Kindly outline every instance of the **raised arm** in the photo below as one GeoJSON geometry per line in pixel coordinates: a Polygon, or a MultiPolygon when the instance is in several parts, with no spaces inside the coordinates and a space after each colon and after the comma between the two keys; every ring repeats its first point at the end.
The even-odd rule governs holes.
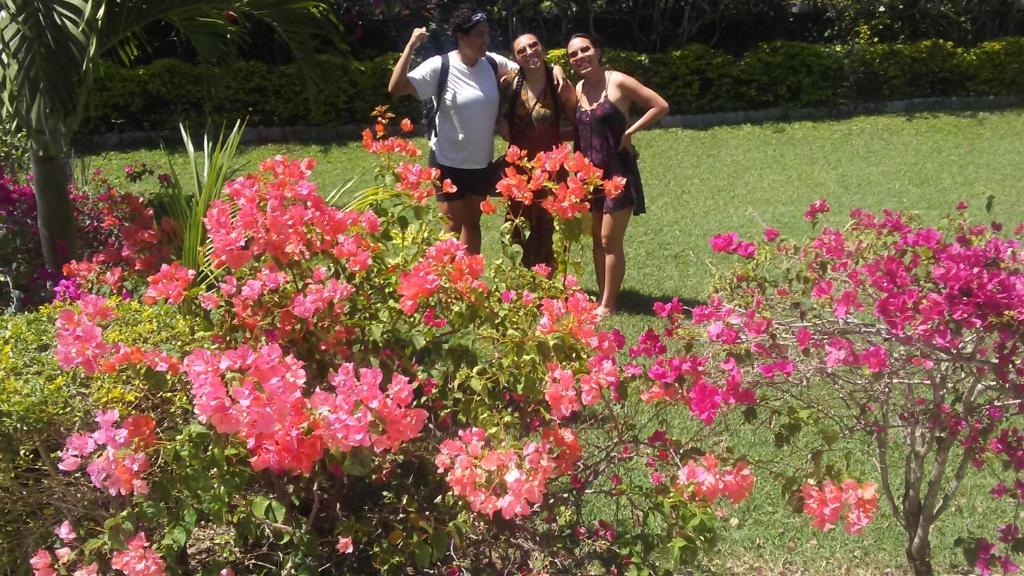
{"type": "Polygon", "coordinates": [[[416,91],[408,76],[413,51],[429,37],[428,33],[426,28],[423,27],[414,29],[390,77],[388,89],[391,94],[397,96],[415,94],[416,91]]]}
{"type": "Polygon", "coordinates": [[[577,99],[576,90],[570,82],[565,81],[558,90],[558,95],[562,109],[562,114],[563,126],[560,130],[560,136],[561,140],[574,140],[576,135],[576,113],[577,99]]]}
{"type": "Polygon", "coordinates": [[[620,149],[627,149],[632,147],[631,139],[632,135],[648,126],[667,114],[670,108],[664,98],[635,79],[628,75],[616,72],[613,77],[620,91],[628,98],[631,105],[647,111],[625,131],[622,138],[620,149]]]}

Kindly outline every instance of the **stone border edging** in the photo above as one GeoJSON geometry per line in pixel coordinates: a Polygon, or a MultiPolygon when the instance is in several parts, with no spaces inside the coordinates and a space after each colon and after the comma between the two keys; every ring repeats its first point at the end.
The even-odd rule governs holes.
{"type": "MultiPolygon", "coordinates": [[[[799,109],[773,108],[756,110],[685,115],[671,115],[661,119],[656,127],[673,127],[693,129],[705,129],[720,126],[774,122],[839,119],[862,115],[889,114],[907,114],[931,112],[991,110],[1024,106],[1024,97],[954,97],[950,98],[926,98],[885,102],[852,104],[833,108],[809,108],[799,109]]],[[[357,140],[365,126],[297,126],[293,127],[247,127],[240,141],[244,144],[267,144],[283,142],[311,142],[324,143],[357,140]]],[[[76,139],[76,147],[86,152],[94,152],[130,148],[157,147],[163,142],[175,146],[181,140],[180,132],[173,130],[159,131],[134,131],[102,134],[76,139]]]]}
{"type": "Polygon", "coordinates": [[[861,115],[922,113],[927,112],[988,110],[1009,108],[1024,105],[1024,97],[954,97],[952,98],[925,98],[884,102],[851,104],[834,108],[810,108],[798,109],[776,108],[746,111],[712,113],[691,115],[667,116],[660,121],[659,127],[675,127],[695,129],[704,129],[719,126],[785,121],[838,119],[861,115]]]}

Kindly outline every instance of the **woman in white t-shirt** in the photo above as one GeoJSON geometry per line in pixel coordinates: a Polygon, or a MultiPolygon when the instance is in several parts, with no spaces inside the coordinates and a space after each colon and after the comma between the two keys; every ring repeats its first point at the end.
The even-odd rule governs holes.
{"type": "MultiPolygon", "coordinates": [[[[448,54],[449,70],[446,87],[441,102],[434,103],[438,109],[435,129],[430,139],[430,164],[441,170],[441,180],[450,179],[457,189],[453,194],[435,190],[441,213],[446,217],[448,230],[457,235],[471,253],[479,253],[481,242],[480,219],[481,215],[480,202],[495,189],[498,173],[492,167],[495,129],[499,106],[498,79],[518,69],[517,64],[500,55],[486,52],[491,40],[486,14],[468,5],[460,5],[448,24],[457,41],[457,49],[448,54]]],[[[412,52],[429,37],[425,28],[417,28],[413,32],[391,76],[388,90],[394,95],[412,94],[423,100],[436,97],[443,58],[435,55],[409,72],[412,52]]]]}

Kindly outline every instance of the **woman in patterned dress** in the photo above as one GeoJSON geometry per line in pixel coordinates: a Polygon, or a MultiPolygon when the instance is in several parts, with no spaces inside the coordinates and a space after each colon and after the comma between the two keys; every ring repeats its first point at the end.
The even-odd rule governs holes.
{"type": "MultiPolygon", "coordinates": [[[[526,152],[530,159],[539,152],[547,152],[574,136],[571,124],[575,121],[576,93],[569,83],[562,83],[560,90],[555,84],[553,68],[545,62],[545,49],[534,34],[526,33],[517,37],[513,44],[513,53],[520,70],[505,77],[501,84],[502,106],[498,122],[498,131],[509,143],[526,152]],[[562,128],[563,120],[569,127],[562,128]]],[[[552,244],[554,227],[553,218],[540,204],[539,196],[529,206],[519,201],[510,201],[507,218],[511,220],[524,220],[529,228],[527,236],[519,225],[513,229],[515,241],[523,248],[523,264],[528,267],[543,263],[554,270],[556,261],[552,244]]]]}
{"type": "Polygon", "coordinates": [[[614,176],[626,177],[627,184],[621,193],[610,199],[599,191],[591,199],[593,255],[600,296],[600,311],[604,313],[614,312],[624,276],[626,265],[623,244],[626,229],[631,215],[645,212],[643,190],[636,162],[637,155],[632,143],[632,135],[668,113],[669,107],[663,97],[626,74],[604,69],[601,48],[594,38],[585,34],[576,34],[569,40],[567,51],[570,65],[583,78],[576,86],[577,99],[576,118],[576,148],[603,170],[605,180],[614,176]],[[645,111],[634,123],[629,120],[630,107],[645,111]]]}

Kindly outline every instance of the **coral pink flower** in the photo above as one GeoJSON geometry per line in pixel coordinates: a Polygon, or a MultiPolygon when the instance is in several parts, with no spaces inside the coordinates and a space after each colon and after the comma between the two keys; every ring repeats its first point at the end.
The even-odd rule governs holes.
{"type": "Polygon", "coordinates": [[[99,572],[99,567],[97,563],[91,563],[91,564],[83,566],[74,572],[72,576],[98,576],[99,572]]]}
{"type": "MultiPolygon", "coordinates": [[[[135,415],[125,421],[128,427],[116,427],[119,416],[117,410],[97,411],[96,420],[100,427],[91,434],[76,433],[67,438],[59,468],[65,471],[75,471],[80,467],[83,459],[99,449],[99,454],[87,465],[86,470],[95,487],[107,490],[112,495],[144,494],[148,492],[148,483],[141,477],[151,468],[148,458],[144,451],[155,442],[155,423],[150,416],[135,415]]],[[[63,524],[58,530],[64,529],[63,524]]]]}
{"type": "Polygon", "coordinates": [[[64,520],[53,532],[65,543],[73,542],[77,537],[77,535],[69,520],[64,520]]]}
{"type": "Polygon", "coordinates": [[[461,430],[458,438],[443,441],[435,461],[440,473],[446,473],[446,480],[454,493],[466,499],[473,511],[487,515],[500,511],[504,518],[529,515],[534,504],[542,503],[548,479],[556,473],[556,464],[549,452],[550,448],[547,443],[530,442],[519,451],[511,449],[491,449],[486,444],[486,434],[481,428],[461,430]]]}
{"type": "Polygon", "coordinates": [[[166,300],[173,305],[181,302],[189,285],[195,276],[195,271],[186,268],[177,262],[170,265],[163,264],[158,273],[148,278],[149,286],[143,297],[143,302],[149,304],[162,300],[166,300]]]}
{"type": "Polygon", "coordinates": [[[538,263],[530,269],[540,276],[544,278],[549,278],[552,271],[551,267],[547,265],[542,263],[538,263]]]}
{"type": "Polygon", "coordinates": [[[712,504],[721,497],[727,497],[732,504],[737,504],[749,497],[756,480],[745,461],[738,461],[732,469],[720,470],[717,458],[711,454],[704,454],[699,461],[690,460],[679,470],[676,487],[689,499],[696,499],[712,504]]]}
{"type": "Polygon", "coordinates": [[[30,566],[32,567],[34,576],[56,576],[57,572],[52,567],[52,563],[53,559],[50,553],[44,549],[40,549],[30,558],[30,566]]]}
{"type": "Polygon", "coordinates": [[[339,553],[348,554],[353,553],[353,542],[351,537],[339,537],[337,542],[336,547],[339,553]]]}
{"type": "Polygon", "coordinates": [[[111,559],[111,567],[122,572],[128,576],[165,576],[165,564],[163,560],[150,546],[143,532],[138,532],[128,543],[128,550],[115,552],[111,559]]]}
{"type": "Polygon", "coordinates": [[[440,169],[428,167],[415,163],[400,163],[395,170],[399,180],[396,185],[396,190],[409,192],[417,203],[424,203],[433,195],[435,183],[440,175],[440,169]]]}
{"type": "Polygon", "coordinates": [[[614,198],[622,193],[628,181],[623,177],[619,176],[615,176],[610,179],[604,181],[603,188],[605,195],[609,198],[614,198]]]}
{"type": "Polygon", "coordinates": [[[812,526],[826,532],[837,525],[842,513],[846,511],[845,531],[851,535],[861,534],[864,528],[873,520],[877,507],[878,497],[875,484],[870,482],[862,484],[848,478],[840,486],[828,478],[822,484],[821,489],[807,482],[801,488],[804,500],[804,513],[813,517],[812,526]]]}
{"type": "Polygon", "coordinates": [[[581,407],[575,386],[575,376],[572,371],[563,369],[556,363],[553,363],[548,365],[548,374],[547,389],[544,396],[551,408],[551,413],[554,418],[561,419],[568,417],[581,407]]]}

